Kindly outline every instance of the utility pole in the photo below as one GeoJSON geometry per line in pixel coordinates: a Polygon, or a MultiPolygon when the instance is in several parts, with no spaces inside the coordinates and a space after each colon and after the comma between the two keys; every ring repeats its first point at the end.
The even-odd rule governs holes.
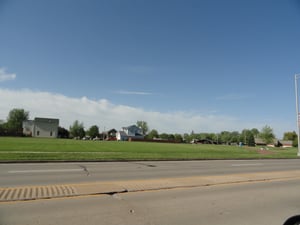
{"type": "Polygon", "coordinates": [[[298,151],[297,156],[300,156],[300,120],[299,107],[298,90],[298,79],[300,78],[300,74],[295,74],[295,87],[296,103],[296,107],[297,119],[298,141],[298,151]]]}

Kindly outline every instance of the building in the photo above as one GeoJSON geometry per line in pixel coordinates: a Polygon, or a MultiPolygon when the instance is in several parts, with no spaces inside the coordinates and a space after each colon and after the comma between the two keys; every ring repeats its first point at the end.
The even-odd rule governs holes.
{"type": "Polygon", "coordinates": [[[124,130],[117,132],[116,137],[118,141],[126,141],[130,139],[144,139],[144,136],[142,132],[142,129],[136,126],[137,125],[134,125],[130,126],[121,128],[124,130]]]}
{"type": "Polygon", "coordinates": [[[103,139],[104,140],[116,140],[116,138],[117,130],[113,129],[111,129],[107,131],[102,133],[103,139]]]}
{"type": "Polygon", "coordinates": [[[293,147],[293,141],[285,140],[283,140],[273,139],[272,143],[267,144],[260,138],[255,138],[255,145],[258,146],[262,146],[275,147],[279,147],[286,148],[293,147]]]}
{"type": "Polygon", "coordinates": [[[255,138],[255,146],[267,146],[267,145],[263,139],[259,138],[255,138]]]}
{"type": "Polygon", "coordinates": [[[284,148],[288,148],[293,147],[293,141],[287,140],[280,140],[279,143],[280,141],[280,146],[284,148]]]}
{"type": "Polygon", "coordinates": [[[33,120],[29,120],[23,121],[22,125],[23,129],[23,134],[27,136],[37,137],[56,138],[57,138],[58,134],[59,119],[47,118],[41,118],[37,117],[33,120]]]}

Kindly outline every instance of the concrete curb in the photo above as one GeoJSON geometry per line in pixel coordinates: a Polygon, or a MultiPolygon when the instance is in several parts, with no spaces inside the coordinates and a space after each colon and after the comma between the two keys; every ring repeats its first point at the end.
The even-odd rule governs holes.
{"type": "Polygon", "coordinates": [[[299,160],[300,158],[300,157],[296,156],[294,157],[296,158],[221,158],[217,159],[213,158],[199,159],[149,159],[125,160],[75,160],[0,160],[0,164],[10,164],[25,163],[23,164],[30,163],[77,163],[81,163],[110,162],[167,162],[171,161],[169,162],[175,161],[173,162],[184,161],[215,161],[230,160],[234,160],[238,161],[243,160],[299,160]]]}

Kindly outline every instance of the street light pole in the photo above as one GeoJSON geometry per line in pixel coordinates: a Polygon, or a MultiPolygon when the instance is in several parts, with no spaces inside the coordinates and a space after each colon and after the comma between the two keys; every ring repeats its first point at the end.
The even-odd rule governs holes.
{"type": "Polygon", "coordinates": [[[296,108],[297,118],[296,122],[297,120],[298,136],[298,151],[297,156],[300,156],[300,120],[299,109],[298,94],[298,79],[300,78],[300,74],[295,74],[295,87],[296,103],[296,108]]]}

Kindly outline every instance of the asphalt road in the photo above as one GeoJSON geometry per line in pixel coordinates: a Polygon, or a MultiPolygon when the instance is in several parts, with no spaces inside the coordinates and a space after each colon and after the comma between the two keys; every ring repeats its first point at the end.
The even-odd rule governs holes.
{"type": "Polygon", "coordinates": [[[0,164],[0,188],[36,185],[71,184],[83,184],[95,182],[119,182],[126,181],[130,184],[136,180],[152,181],[159,180],[176,180],[188,177],[202,177],[228,181],[232,178],[241,177],[246,174],[286,174],[294,172],[296,177],[280,179],[265,179],[248,182],[220,183],[209,186],[187,186],[171,189],[160,189],[153,191],[136,191],[125,193],[113,193],[44,199],[24,201],[0,202],[0,225],[33,224],[78,225],[86,224],[90,225],[139,224],[159,225],[220,224],[259,225],[282,224],[287,217],[300,213],[300,176],[297,175],[300,170],[300,160],[232,160],[216,161],[141,162],[95,163],[61,163],[29,164],[0,164]]]}
{"type": "Polygon", "coordinates": [[[227,175],[231,174],[261,172],[298,170],[300,170],[300,160],[294,159],[292,160],[227,160],[205,161],[183,161],[147,162],[111,162],[89,163],[56,163],[4,164],[0,164],[0,187],[11,187],[29,185],[42,185],[80,183],[102,181],[131,180],[144,179],[152,179],[171,178],[191,176],[227,175]]]}
{"type": "Polygon", "coordinates": [[[255,224],[264,225],[281,225],[287,217],[300,213],[300,180],[287,180],[283,181],[261,182],[244,184],[224,185],[194,188],[140,192],[109,195],[91,196],[19,202],[0,203],[0,225],[41,225],[80,225],[84,224],[91,225],[118,225],[122,224],[135,225],[199,225],[216,224],[231,225],[235,224],[240,225],[251,225],[255,224]]]}

